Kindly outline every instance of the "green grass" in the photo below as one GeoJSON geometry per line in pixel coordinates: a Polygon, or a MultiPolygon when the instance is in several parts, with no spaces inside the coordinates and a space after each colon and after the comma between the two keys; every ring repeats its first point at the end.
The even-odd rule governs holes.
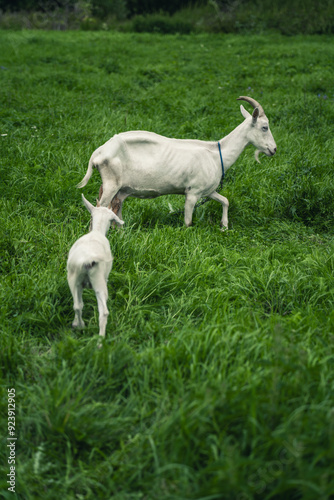
{"type": "MultiPolygon", "coordinates": [[[[331,37],[231,36],[169,36],[107,33],[35,32],[0,32],[0,148],[0,246],[0,302],[1,416],[2,424],[0,490],[3,498],[34,499],[198,500],[333,499],[334,291],[333,224],[334,205],[333,156],[333,45],[331,37]],[[127,200],[124,205],[125,229],[108,233],[115,260],[109,281],[109,318],[104,346],[97,350],[98,314],[93,292],[84,292],[86,331],[71,331],[72,300],[66,279],[66,258],[72,243],[88,230],[89,218],[75,185],[83,178],[91,152],[117,132],[142,128],[173,137],[219,140],[241,122],[238,95],[249,95],[262,102],[279,150],[274,158],[261,157],[261,166],[254,161],[254,149],[248,148],[226,175],[223,192],[230,202],[230,231],[220,232],[221,206],[211,201],[196,210],[193,227],[184,229],[182,215],[169,214],[169,203],[175,210],[183,207],[184,197],[164,197],[154,200],[127,200]],[[7,388],[16,390],[16,494],[7,491],[7,388]]],[[[83,193],[92,203],[98,194],[100,178],[96,171],[83,193]]]]}

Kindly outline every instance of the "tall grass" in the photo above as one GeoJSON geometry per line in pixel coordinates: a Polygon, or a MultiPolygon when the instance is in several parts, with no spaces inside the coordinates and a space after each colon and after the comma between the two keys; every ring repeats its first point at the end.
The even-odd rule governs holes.
{"type": "MultiPolygon", "coordinates": [[[[333,495],[333,358],[334,300],[332,134],[334,89],[332,75],[333,45],[330,37],[194,36],[170,36],[106,33],[0,32],[1,66],[0,158],[1,330],[0,340],[2,447],[1,492],[4,499],[237,499],[330,499],[333,495]],[[75,185],[83,177],[91,152],[117,132],[142,128],[173,137],[218,140],[242,121],[236,97],[248,94],[260,101],[267,113],[278,148],[277,156],[256,163],[250,147],[227,173],[223,191],[230,202],[230,231],[220,232],[221,206],[211,201],[196,210],[193,227],[184,229],[182,215],[168,213],[183,207],[184,198],[173,196],[150,200],[126,200],[124,207],[125,230],[108,233],[115,260],[109,283],[109,320],[103,349],[97,349],[98,316],[94,293],[86,290],[84,316],[87,327],[83,332],[71,331],[72,302],[65,271],[68,249],[88,229],[89,219],[75,185]],[[16,494],[7,491],[7,388],[16,389],[16,494]]],[[[84,191],[91,202],[97,196],[101,178],[96,171],[84,191]]]]}

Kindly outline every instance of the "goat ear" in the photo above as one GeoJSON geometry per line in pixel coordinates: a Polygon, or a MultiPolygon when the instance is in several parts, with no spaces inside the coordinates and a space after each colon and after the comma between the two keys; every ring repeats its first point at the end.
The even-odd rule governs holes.
{"type": "Polygon", "coordinates": [[[256,107],[253,112],[252,117],[253,124],[255,124],[259,116],[259,109],[260,108],[256,107]]]}
{"type": "Polygon", "coordinates": [[[116,222],[121,225],[125,224],[124,223],[124,221],[119,218],[113,211],[112,214],[112,220],[116,222]]]}
{"type": "Polygon", "coordinates": [[[82,198],[85,205],[87,209],[91,214],[93,209],[94,208],[92,204],[87,200],[86,199],[82,193],[82,198]]]}
{"type": "Polygon", "coordinates": [[[240,109],[241,113],[245,119],[251,116],[249,112],[245,109],[243,105],[240,105],[240,109]]]}

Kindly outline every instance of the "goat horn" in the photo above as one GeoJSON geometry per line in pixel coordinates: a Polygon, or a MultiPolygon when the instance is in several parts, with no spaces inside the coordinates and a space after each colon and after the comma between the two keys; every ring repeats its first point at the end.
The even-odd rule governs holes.
{"type": "Polygon", "coordinates": [[[243,100],[247,102],[253,106],[253,108],[258,108],[259,110],[259,116],[263,115],[265,114],[263,109],[261,105],[254,99],[250,97],[245,96],[241,96],[236,100],[243,100]]]}
{"type": "Polygon", "coordinates": [[[96,203],[96,207],[100,207],[100,200],[98,199],[96,199],[97,205],[96,203]]]}
{"type": "Polygon", "coordinates": [[[108,206],[108,209],[111,210],[112,206],[112,202],[110,202],[108,206]]]}

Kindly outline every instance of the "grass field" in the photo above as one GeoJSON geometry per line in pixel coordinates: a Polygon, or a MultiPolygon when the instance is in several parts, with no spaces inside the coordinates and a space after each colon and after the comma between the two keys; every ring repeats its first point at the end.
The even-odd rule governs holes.
{"type": "MultiPolygon", "coordinates": [[[[332,37],[304,37],[212,35],[169,36],[107,33],[0,32],[0,154],[1,388],[1,499],[231,500],[334,499],[333,461],[334,457],[334,285],[333,74],[334,46],[332,37]],[[264,106],[279,151],[273,158],[261,157],[261,166],[254,161],[254,149],[250,146],[226,174],[223,192],[230,202],[230,231],[220,232],[221,205],[211,201],[196,209],[193,228],[184,228],[182,215],[169,214],[169,203],[176,210],[183,208],[184,197],[164,197],[153,200],[127,200],[124,205],[125,229],[108,233],[115,263],[109,279],[109,319],[104,347],[97,349],[98,316],[94,292],[84,292],[86,331],[72,331],[73,309],[65,271],[68,251],[74,241],[88,230],[89,218],[75,185],[83,178],[91,153],[117,132],[141,128],[177,138],[221,139],[242,121],[237,96],[250,94],[264,106]],[[15,493],[9,492],[8,389],[15,389],[15,493]]],[[[92,203],[98,194],[100,178],[96,171],[83,193],[92,203]]]]}

